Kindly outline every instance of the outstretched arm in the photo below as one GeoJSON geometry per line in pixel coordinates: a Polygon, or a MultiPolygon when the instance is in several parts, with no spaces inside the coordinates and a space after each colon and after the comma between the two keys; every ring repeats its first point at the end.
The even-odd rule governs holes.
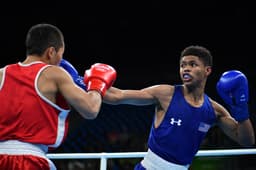
{"type": "Polygon", "coordinates": [[[157,100],[154,95],[154,91],[157,90],[153,87],[149,87],[144,89],[138,90],[130,90],[132,89],[124,90],[114,87],[112,87],[108,89],[106,94],[103,99],[103,102],[109,104],[116,105],[121,104],[140,105],[149,105],[153,104],[157,102],[157,100]]]}

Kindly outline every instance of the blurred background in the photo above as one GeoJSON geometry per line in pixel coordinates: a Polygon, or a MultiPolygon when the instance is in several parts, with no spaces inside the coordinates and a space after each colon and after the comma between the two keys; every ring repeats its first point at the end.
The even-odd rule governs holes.
{"type": "MultiPolygon", "coordinates": [[[[250,106],[251,118],[255,125],[256,100],[255,63],[255,9],[251,2],[243,1],[183,1],[136,1],[132,0],[128,1],[51,1],[17,2],[9,1],[1,7],[6,10],[1,12],[0,42],[1,54],[0,67],[10,63],[21,61],[25,58],[25,37],[29,28],[35,24],[45,22],[53,24],[61,29],[65,37],[66,50],[63,57],[71,62],[77,69],[81,75],[93,64],[97,62],[107,63],[116,68],[118,76],[114,86],[125,89],[129,88],[138,89],[157,84],[167,83],[172,84],[180,83],[179,74],[179,57],[181,50],[190,45],[202,45],[210,50],[214,58],[213,74],[208,79],[206,90],[207,94],[221,103],[220,99],[217,95],[215,87],[219,77],[224,71],[236,69],[245,73],[249,81],[250,91],[250,106]]],[[[69,153],[122,152],[138,152],[147,150],[147,140],[153,116],[153,106],[139,107],[124,105],[114,106],[103,104],[100,115],[94,120],[83,120],[73,109],[70,115],[70,126],[67,140],[57,149],[50,152],[55,153],[69,153]]],[[[248,170],[256,168],[256,156],[244,156],[196,158],[190,168],[192,170],[248,170]]],[[[237,144],[229,140],[217,127],[212,127],[202,145],[201,149],[240,148],[237,144]]],[[[99,160],[87,159],[89,160],[53,160],[60,170],[99,170],[99,160]]],[[[109,159],[108,164],[108,170],[132,170],[134,165],[142,159],[109,159]]]]}

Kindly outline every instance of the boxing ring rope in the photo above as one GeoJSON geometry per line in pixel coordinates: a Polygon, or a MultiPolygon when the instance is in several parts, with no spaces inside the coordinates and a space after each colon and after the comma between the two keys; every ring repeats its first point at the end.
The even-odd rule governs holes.
{"type": "MultiPolygon", "coordinates": [[[[145,156],[146,152],[129,152],[111,153],[107,153],[104,152],[100,153],[50,153],[46,156],[50,159],[100,159],[100,170],[107,170],[107,159],[112,158],[141,158],[145,156]]],[[[245,155],[255,155],[256,153],[256,149],[220,149],[218,150],[199,150],[196,155],[198,157],[226,156],[245,155]]]]}

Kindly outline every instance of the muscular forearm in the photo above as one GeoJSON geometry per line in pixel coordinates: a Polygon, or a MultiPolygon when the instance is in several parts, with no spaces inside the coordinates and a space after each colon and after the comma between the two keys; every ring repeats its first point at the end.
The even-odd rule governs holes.
{"type": "Polygon", "coordinates": [[[240,145],[247,147],[253,146],[255,143],[254,129],[253,128],[250,120],[248,119],[244,121],[239,123],[237,131],[237,135],[239,142],[240,145]]]}
{"type": "Polygon", "coordinates": [[[121,97],[122,93],[120,89],[114,87],[110,87],[107,91],[104,97],[103,98],[103,102],[109,104],[116,105],[114,104],[119,104],[121,97]]]}

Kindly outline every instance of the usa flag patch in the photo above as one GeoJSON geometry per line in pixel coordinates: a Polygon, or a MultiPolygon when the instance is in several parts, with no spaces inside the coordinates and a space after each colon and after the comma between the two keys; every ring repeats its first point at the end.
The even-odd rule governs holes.
{"type": "Polygon", "coordinates": [[[202,132],[206,132],[210,129],[210,125],[206,123],[202,122],[200,122],[198,129],[198,130],[202,132]]]}

